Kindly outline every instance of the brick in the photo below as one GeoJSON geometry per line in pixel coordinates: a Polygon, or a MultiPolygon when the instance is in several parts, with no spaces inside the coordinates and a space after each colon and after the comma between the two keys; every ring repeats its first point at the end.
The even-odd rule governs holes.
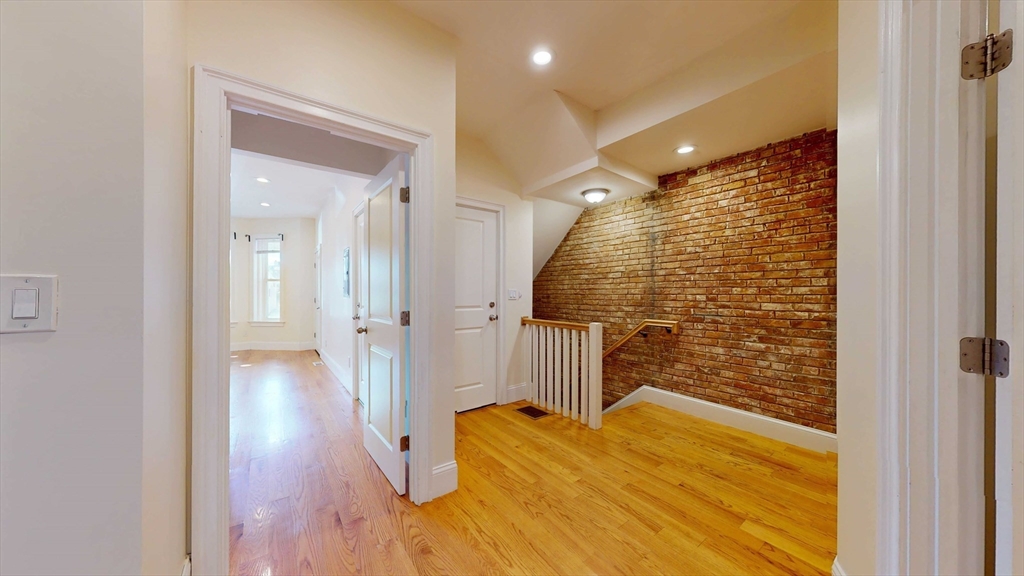
{"type": "Polygon", "coordinates": [[[546,319],[603,323],[606,347],[646,317],[680,320],[680,330],[671,336],[654,330],[645,338],[635,338],[604,361],[605,405],[612,403],[644,384],[822,430],[835,432],[836,222],[836,132],[821,130],[658,178],[659,190],[584,211],[534,281],[534,316],[546,319]]]}

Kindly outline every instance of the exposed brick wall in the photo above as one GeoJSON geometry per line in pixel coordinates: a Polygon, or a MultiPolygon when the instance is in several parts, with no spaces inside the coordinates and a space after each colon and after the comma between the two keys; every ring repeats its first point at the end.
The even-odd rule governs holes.
{"type": "Polygon", "coordinates": [[[534,314],[536,318],[604,323],[604,347],[612,344],[645,317],[680,321],[679,333],[666,335],[664,330],[652,330],[646,338],[635,337],[604,361],[605,405],[612,403],[644,384],[827,431],[835,432],[836,292],[836,132],[821,130],[660,178],[658,191],[585,210],[534,281],[534,314]]]}

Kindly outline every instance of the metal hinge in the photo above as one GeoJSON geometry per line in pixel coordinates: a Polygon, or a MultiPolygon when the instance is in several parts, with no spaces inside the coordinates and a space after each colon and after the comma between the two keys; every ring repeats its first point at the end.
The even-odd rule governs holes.
{"type": "Polygon", "coordinates": [[[400,326],[410,326],[410,311],[402,311],[400,315],[400,326]]]}
{"type": "Polygon", "coordinates": [[[961,77],[968,80],[988,78],[1006,68],[1012,62],[1013,29],[1008,29],[999,35],[989,34],[983,41],[969,44],[962,49],[961,58],[961,77]]]}
{"type": "Polygon", "coordinates": [[[409,451],[409,436],[405,435],[400,438],[400,450],[403,452],[409,451]]]}
{"type": "Polygon", "coordinates": [[[992,375],[998,378],[1004,378],[1008,376],[1009,370],[1009,346],[1005,341],[991,338],[967,337],[960,340],[960,367],[963,372],[987,375],[992,375]]]}
{"type": "Polygon", "coordinates": [[[400,187],[400,203],[410,203],[410,187],[400,187]]]}

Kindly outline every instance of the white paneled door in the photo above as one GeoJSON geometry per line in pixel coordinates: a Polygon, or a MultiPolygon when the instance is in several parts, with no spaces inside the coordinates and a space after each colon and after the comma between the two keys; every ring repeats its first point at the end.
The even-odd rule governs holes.
{"type": "Polygon", "coordinates": [[[406,492],[406,475],[405,456],[401,449],[401,438],[405,433],[405,363],[406,329],[401,326],[401,314],[407,300],[405,292],[406,268],[406,204],[400,203],[400,188],[406,185],[405,155],[398,155],[366,188],[365,213],[366,267],[361,271],[367,291],[362,295],[364,300],[362,308],[364,316],[357,326],[365,337],[366,365],[362,368],[366,375],[366,388],[360,391],[364,406],[364,446],[399,494],[406,492]]]}
{"type": "Polygon", "coordinates": [[[455,356],[455,381],[456,411],[463,411],[495,403],[497,386],[498,282],[498,216],[496,212],[458,205],[456,209],[455,356]]]}

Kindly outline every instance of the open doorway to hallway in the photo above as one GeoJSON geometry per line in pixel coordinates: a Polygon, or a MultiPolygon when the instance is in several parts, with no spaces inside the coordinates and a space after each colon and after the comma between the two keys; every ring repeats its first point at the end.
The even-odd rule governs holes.
{"type": "Polygon", "coordinates": [[[339,479],[350,478],[357,468],[375,492],[405,495],[408,472],[403,436],[408,434],[405,416],[406,331],[398,316],[406,296],[404,284],[406,207],[400,200],[408,168],[408,156],[281,119],[235,110],[231,116],[231,227],[228,277],[230,281],[230,560],[233,573],[255,571],[294,548],[296,533],[319,534],[320,524],[311,512],[308,487],[317,486],[327,492],[313,497],[329,499],[339,479]],[[342,461],[339,445],[347,447],[342,461]]]}

